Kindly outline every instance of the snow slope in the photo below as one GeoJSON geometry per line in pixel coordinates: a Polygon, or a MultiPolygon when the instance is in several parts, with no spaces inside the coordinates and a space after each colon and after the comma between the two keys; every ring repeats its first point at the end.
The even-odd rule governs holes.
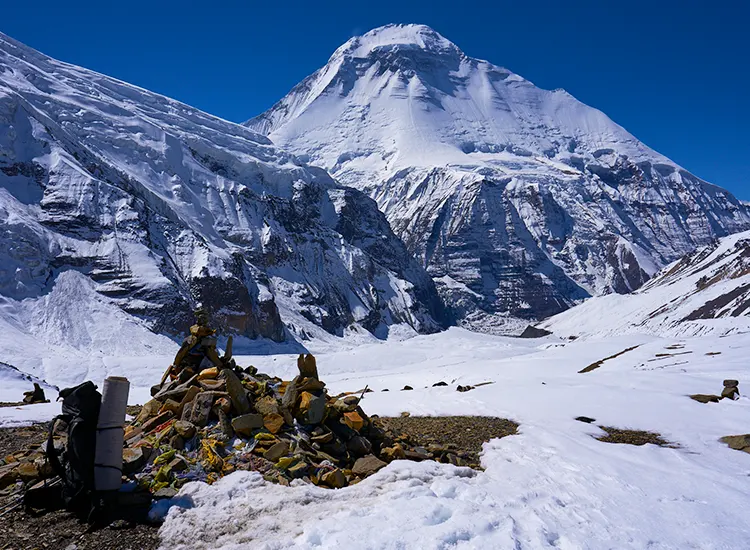
{"type": "MultiPolygon", "coordinates": [[[[115,330],[144,327],[160,334],[176,335],[192,323],[192,309],[201,302],[224,328],[249,339],[262,337],[278,342],[361,329],[383,338],[393,325],[404,324],[417,331],[437,330],[445,320],[434,284],[391,230],[375,203],[358,191],[340,186],[325,173],[274,147],[268,139],[241,126],[211,116],[176,101],[96,73],[51,59],[0,33],[0,293],[19,322],[2,318],[26,334],[37,335],[48,328],[54,332],[41,339],[88,338],[89,349],[118,344],[115,330]],[[72,315],[61,336],[58,320],[46,318],[43,302],[71,281],[72,273],[83,275],[82,287],[101,296],[98,307],[116,324],[100,326],[98,335],[90,333],[96,322],[72,315]],[[128,321],[112,310],[113,306],[133,316],[128,321]]],[[[141,344],[160,338],[147,336],[141,344]]]]}
{"type": "MultiPolygon", "coordinates": [[[[750,503],[750,457],[718,442],[720,436],[746,432],[750,414],[750,399],[703,405],[689,399],[686,394],[720,391],[722,378],[748,379],[748,335],[678,339],[634,335],[565,343],[558,339],[524,340],[477,334],[454,328],[438,334],[319,355],[319,372],[333,391],[355,390],[367,384],[376,391],[366,395],[362,406],[369,414],[483,414],[512,418],[520,423],[519,434],[486,443],[483,456],[484,473],[430,462],[418,463],[398,461],[357,485],[333,491],[295,483],[289,488],[266,483],[257,473],[235,472],[216,485],[189,484],[179,494],[161,531],[163,548],[354,549],[389,549],[504,548],[629,549],[742,548],[750,527],[745,511],[750,503]],[[601,443],[592,437],[603,433],[596,425],[657,431],[680,448],[639,447],[601,443]],[[633,346],[639,346],[587,374],[578,373],[584,366],[633,346]],[[455,384],[495,382],[463,394],[455,391],[455,384]],[[676,344],[683,346],[679,357],[652,362],[676,344]],[[581,414],[597,419],[594,425],[573,420],[581,414]],[[395,391],[408,382],[415,391],[395,391]],[[449,387],[431,387],[442,379],[449,387]]],[[[286,376],[294,366],[294,357],[243,357],[240,360],[286,376]]]]}
{"type": "Polygon", "coordinates": [[[20,402],[23,398],[23,393],[34,389],[33,383],[37,383],[41,386],[48,398],[57,396],[58,388],[49,384],[43,380],[31,375],[24,373],[12,365],[0,362],[0,402],[20,402]]]}
{"type": "Polygon", "coordinates": [[[666,267],[640,289],[628,296],[611,295],[592,298],[580,305],[547,320],[540,326],[560,336],[590,337],[639,332],[666,336],[750,333],[750,232],[743,232],[722,239],[708,246],[701,248],[666,267]]]}
{"type": "Polygon", "coordinates": [[[325,168],[336,178],[371,195],[410,250],[435,279],[442,294],[466,325],[487,329],[493,324],[492,315],[539,319],[561,311],[588,295],[629,292],[641,286],[656,270],[714,238],[750,228],[748,208],[728,192],[699,179],[644,144],[599,111],[581,103],[563,90],[546,91],[504,68],[468,56],[437,32],[423,25],[388,25],[349,40],[332,55],[327,64],[297,85],[271,109],[245,124],[312,163],[325,168]]]}

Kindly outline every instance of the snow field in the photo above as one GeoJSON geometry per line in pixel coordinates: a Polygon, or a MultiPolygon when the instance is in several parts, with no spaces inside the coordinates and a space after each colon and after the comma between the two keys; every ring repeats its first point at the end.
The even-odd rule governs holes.
{"type": "MultiPolygon", "coordinates": [[[[213,486],[195,483],[185,487],[169,512],[161,532],[164,548],[337,548],[374,549],[419,548],[740,548],[750,526],[743,511],[750,503],[750,457],[718,443],[720,436],[746,432],[750,413],[750,399],[702,405],[689,399],[686,394],[720,392],[722,378],[746,379],[747,335],[678,341],[640,335],[565,343],[555,339],[520,340],[476,334],[453,328],[445,333],[318,355],[319,371],[332,392],[361,389],[367,383],[376,392],[367,394],[362,404],[367,414],[396,415],[405,410],[418,415],[484,414],[510,418],[520,423],[519,434],[484,444],[483,473],[435,463],[395,462],[358,485],[335,491],[299,484],[289,488],[268,484],[257,473],[235,473],[213,486]],[[656,431],[678,445],[678,449],[607,444],[593,438],[604,433],[596,426],[575,421],[575,415],[593,416],[600,425],[656,431]],[[583,367],[635,345],[640,346],[585,374],[577,374],[583,367]],[[494,382],[466,393],[455,392],[455,384],[494,382]],[[657,353],[679,353],[684,355],[656,358],[657,353]],[[396,391],[405,384],[413,385],[414,391],[396,391]],[[450,387],[431,387],[443,379],[450,387]],[[664,350],[679,342],[683,349],[664,350]]],[[[241,357],[262,369],[288,377],[294,370],[293,357],[241,357]]]]}

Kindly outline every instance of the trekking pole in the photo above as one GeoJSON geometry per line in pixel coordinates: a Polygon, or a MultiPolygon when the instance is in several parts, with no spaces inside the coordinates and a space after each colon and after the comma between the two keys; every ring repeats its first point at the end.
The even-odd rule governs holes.
{"type": "MultiPolygon", "coordinates": [[[[26,494],[27,490],[23,490],[20,495],[16,499],[4,504],[5,505],[0,506],[0,518],[22,505],[26,494]]],[[[53,487],[57,485],[62,483],[62,479],[56,476],[52,481],[48,483],[49,479],[45,479],[40,483],[43,483],[44,487],[53,487]]],[[[38,485],[38,484],[34,486],[35,489],[38,485]]]]}
{"type": "Polygon", "coordinates": [[[361,396],[360,394],[359,400],[363,399],[363,398],[365,394],[369,388],[369,385],[366,385],[364,389],[362,391],[361,396]]]}
{"type": "Polygon", "coordinates": [[[0,518],[4,517],[5,515],[14,510],[15,510],[23,505],[23,496],[20,496],[16,501],[11,503],[4,508],[0,514],[0,518]]]}

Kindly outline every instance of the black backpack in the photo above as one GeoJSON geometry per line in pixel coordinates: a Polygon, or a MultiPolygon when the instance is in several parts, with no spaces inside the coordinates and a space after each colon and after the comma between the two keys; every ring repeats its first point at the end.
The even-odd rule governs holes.
{"type": "Polygon", "coordinates": [[[80,515],[88,516],[92,510],[94,490],[94,471],[96,436],[96,430],[101,402],[101,395],[97,390],[97,386],[88,381],[74,387],[61,390],[58,395],[63,399],[62,414],[54,418],[50,425],[46,449],[46,454],[53,470],[62,480],[61,498],[65,508],[80,515]],[[55,448],[53,438],[54,429],[59,419],[67,424],[67,442],[64,449],[60,451],[55,448]]]}

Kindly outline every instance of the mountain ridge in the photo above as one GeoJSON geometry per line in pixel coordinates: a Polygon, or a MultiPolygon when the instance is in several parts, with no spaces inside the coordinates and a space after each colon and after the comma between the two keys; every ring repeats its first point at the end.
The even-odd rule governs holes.
{"type": "Polygon", "coordinates": [[[541,327],[565,338],[598,338],[616,335],[642,333],[683,338],[710,335],[726,336],[750,331],[750,230],[725,237],[700,248],[665,267],[642,287],[628,296],[614,295],[595,297],[576,307],[544,321],[541,327]]]}
{"type": "Polygon", "coordinates": [[[465,55],[457,46],[424,25],[388,25],[351,39],[335,51],[326,65],[302,81],[268,111],[244,123],[312,164],[326,169],[342,183],[361,189],[375,199],[396,233],[435,280],[443,297],[467,325],[482,329],[504,319],[539,319],[559,312],[591,295],[633,291],[664,265],[712,239],[750,227],[750,209],[727,191],[697,178],[638,140],[600,111],[582,104],[565,91],[546,91],[506,69],[465,55]]]}
{"type": "Polygon", "coordinates": [[[0,258],[6,267],[0,273],[0,293],[15,309],[52,291],[60,275],[73,269],[94,283],[96,293],[108,306],[122,309],[156,332],[176,335],[192,322],[191,308],[202,303],[227,330],[249,338],[267,338],[278,342],[361,330],[383,338],[394,324],[405,324],[418,331],[435,331],[443,325],[442,306],[430,279],[411,258],[373,203],[358,191],[342,187],[325,172],[274,146],[266,137],[173,100],[98,73],[55,60],[0,34],[0,258]]]}

